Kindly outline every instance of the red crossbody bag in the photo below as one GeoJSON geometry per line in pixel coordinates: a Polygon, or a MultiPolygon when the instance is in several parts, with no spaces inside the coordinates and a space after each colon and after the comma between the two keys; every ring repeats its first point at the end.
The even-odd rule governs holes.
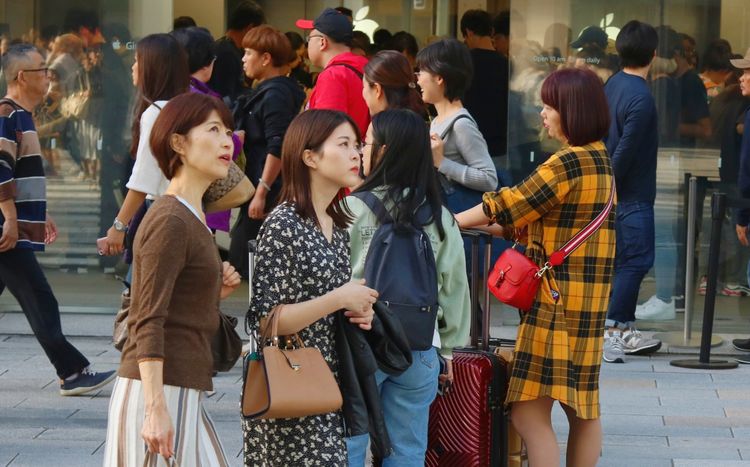
{"type": "Polygon", "coordinates": [[[600,214],[559,249],[550,255],[549,259],[541,268],[530,259],[513,248],[508,248],[500,255],[488,277],[488,287],[491,293],[502,302],[524,311],[529,310],[533,304],[536,297],[543,274],[552,267],[561,265],[567,257],[571,254],[602,226],[607,218],[614,204],[615,185],[613,180],[610,196],[606,206],[600,214]]]}

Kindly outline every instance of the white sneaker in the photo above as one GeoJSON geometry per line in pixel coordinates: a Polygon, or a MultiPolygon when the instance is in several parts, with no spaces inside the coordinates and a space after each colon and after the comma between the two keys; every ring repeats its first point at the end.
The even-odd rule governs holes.
{"type": "Polygon", "coordinates": [[[671,320],[676,317],[675,303],[674,299],[669,302],[664,302],[655,295],[654,295],[645,303],[636,307],[635,317],[638,319],[655,320],[671,320]]]}

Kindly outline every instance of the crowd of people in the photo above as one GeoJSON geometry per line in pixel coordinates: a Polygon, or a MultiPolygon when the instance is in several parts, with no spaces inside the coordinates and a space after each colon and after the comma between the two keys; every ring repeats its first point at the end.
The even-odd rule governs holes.
{"type": "MultiPolygon", "coordinates": [[[[669,28],[631,20],[620,29],[611,51],[607,33],[592,25],[569,45],[579,50],[573,61],[550,59],[562,51],[533,55],[539,44],[512,42],[507,11],[494,18],[483,10],[468,10],[459,21],[464,41],[438,38],[419,50],[413,35],[378,30],[373,41],[354,30],[350,10],[325,8],[315,19],[295,22],[306,37],[265,24],[265,13],[252,1],[244,1],[230,14],[226,35],[217,40],[188,17],[176,18],[173,32],[152,34],[138,40],[132,59],[133,113],[128,139],[101,114],[118,106],[110,92],[128,87],[121,79],[110,82],[101,62],[113,54],[123,73],[127,62],[113,50],[95,47],[106,37],[127,40],[126,33],[113,26],[102,33],[89,17],[42,48],[26,43],[9,45],[1,60],[7,95],[0,103],[0,282],[16,297],[59,378],[62,396],[88,393],[113,381],[104,465],[230,465],[203,402],[215,374],[210,342],[220,326],[220,305],[249,273],[248,240],[257,240],[246,324],[256,342],[273,314],[279,336],[294,335],[307,346],[317,348],[339,383],[353,378],[352,354],[341,345],[353,333],[368,335],[383,325],[375,303],[383,292],[364,279],[382,258],[370,256],[377,233],[388,222],[396,232],[420,231],[430,254],[393,259],[392,271],[421,262],[433,269],[435,305],[417,321],[398,314],[399,331],[409,343],[400,371],[374,371],[371,392],[352,394],[342,382],[343,410],[296,418],[244,418],[242,424],[245,465],[364,465],[369,443],[382,465],[421,466],[425,463],[430,407],[441,383],[453,383],[452,349],[467,345],[471,318],[467,257],[460,228],[481,228],[505,239],[491,243],[496,258],[511,240],[525,245],[525,255],[541,267],[541,286],[531,308],[521,315],[506,400],[513,425],[525,443],[531,465],[559,466],[560,454],[550,415],[555,401],[563,407],[570,425],[566,455],[568,465],[595,466],[602,444],[599,402],[599,367],[657,351],[662,343],[639,333],[635,320],[674,314],[674,283],[657,273],[657,294],[640,308],[637,303],[643,278],[660,258],[654,218],[658,148],[668,145],[720,144],[723,182],[732,192],[750,199],[750,56],[733,56],[725,41],[712,41],[697,74],[693,40],[669,28]],[[119,371],[96,372],[62,334],[58,304],[34,254],[56,240],[57,228],[46,210],[44,177],[58,172],[62,148],[75,161],[82,177],[102,184],[106,168],[128,151],[131,156],[121,205],[104,200],[100,254],[113,257],[126,251],[130,268],[125,280],[131,299],[119,371]],[[212,183],[226,178],[236,164],[256,187],[231,227],[229,211],[206,213],[203,195],[212,183]],[[547,268],[550,256],[601,212],[616,191],[617,205],[598,230],[562,264],[547,268]],[[218,230],[232,233],[228,261],[222,261],[213,235],[218,230]],[[517,138],[515,148],[542,157],[529,165],[509,148],[508,135],[517,138]],[[531,137],[541,127],[543,139],[531,137]]],[[[742,245],[748,246],[748,211],[739,211],[734,232],[742,245]]],[[[725,279],[724,293],[744,293],[736,275],[725,279]]],[[[734,346],[750,352],[750,340],[739,339],[734,346]]]]}

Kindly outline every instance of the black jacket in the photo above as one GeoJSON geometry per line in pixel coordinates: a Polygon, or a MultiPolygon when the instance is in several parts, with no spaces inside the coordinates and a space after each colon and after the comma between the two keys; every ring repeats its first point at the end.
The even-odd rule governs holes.
{"type": "Polygon", "coordinates": [[[379,393],[375,378],[375,372],[379,369],[391,375],[399,375],[409,368],[412,362],[410,346],[400,322],[387,306],[378,301],[374,306],[375,315],[371,331],[363,331],[356,325],[351,324],[340,310],[337,315],[336,348],[339,361],[339,382],[343,398],[343,414],[345,422],[345,435],[348,437],[370,433],[373,454],[379,458],[387,457],[393,451],[385,424],[379,393]]]}
{"type": "MultiPolygon", "coordinates": [[[[262,175],[267,155],[272,154],[280,159],[283,138],[290,123],[300,111],[305,98],[305,93],[294,80],[285,76],[279,76],[264,81],[248,96],[243,96],[238,99],[234,112],[234,116],[236,129],[246,131],[243,147],[247,161],[245,172],[253,184],[257,184],[258,180],[262,175]]],[[[280,176],[275,183],[280,185],[280,176]]]]}

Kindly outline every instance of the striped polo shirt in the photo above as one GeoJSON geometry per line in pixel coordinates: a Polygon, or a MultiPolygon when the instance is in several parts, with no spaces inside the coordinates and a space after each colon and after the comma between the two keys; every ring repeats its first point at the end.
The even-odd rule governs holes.
{"type": "MultiPolygon", "coordinates": [[[[5,99],[0,102],[0,201],[15,199],[18,223],[18,240],[16,247],[36,250],[40,251],[44,250],[46,211],[46,183],[39,141],[31,114],[14,102],[5,99]]],[[[0,232],[5,221],[4,217],[0,211],[0,232]]]]}

